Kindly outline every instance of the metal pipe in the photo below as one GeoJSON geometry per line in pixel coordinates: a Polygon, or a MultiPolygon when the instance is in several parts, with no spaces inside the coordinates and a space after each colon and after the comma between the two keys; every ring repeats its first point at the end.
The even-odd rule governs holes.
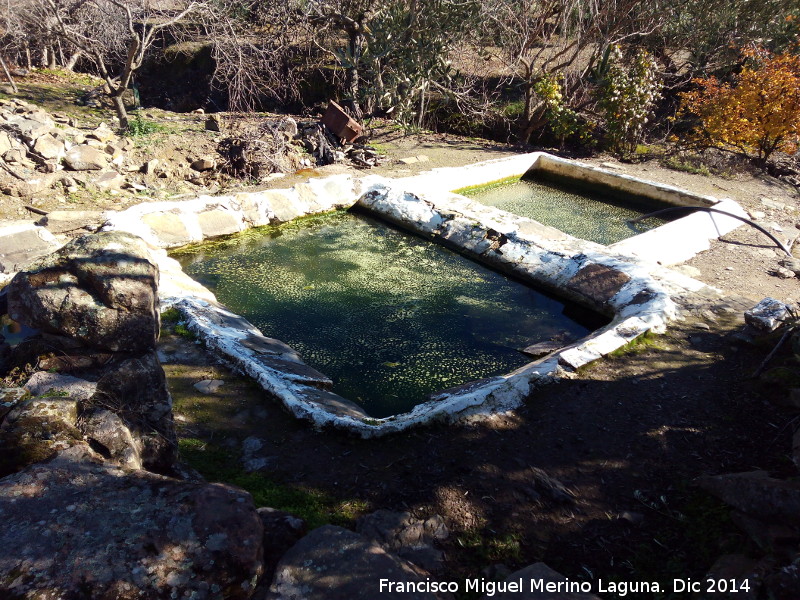
{"type": "Polygon", "coordinates": [[[635,224],[645,219],[678,210],[689,211],[697,210],[724,215],[730,217],[737,219],[755,228],[770,238],[782,250],[790,257],[793,257],[791,251],[776,237],[764,228],[749,219],[714,208],[697,206],[698,207],[671,207],[655,211],[627,221],[630,224],[635,224]]]}

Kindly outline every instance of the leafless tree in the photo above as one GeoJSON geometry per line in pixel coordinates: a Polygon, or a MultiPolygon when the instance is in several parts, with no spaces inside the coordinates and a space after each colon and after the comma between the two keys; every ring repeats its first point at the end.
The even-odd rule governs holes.
{"type": "Polygon", "coordinates": [[[161,34],[175,27],[190,14],[201,9],[204,2],[192,0],[183,0],[176,2],[153,0],[27,0],[28,16],[56,35],[60,39],[82,52],[94,65],[99,75],[104,79],[107,93],[116,111],[121,127],[126,128],[130,125],[122,94],[129,88],[134,72],[141,67],[147,53],[161,34]]]}
{"type": "Polygon", "coordinates": [[[301,81],[308,63],[310,33],[299,9],[291,2],[264,3],[259,0],[218,0],[212,9],[204,11],[204,36],[212,42],[212,53],[215,63],[214,83],[227,91],[229,106],[232,110],[255,110],[264,98],[286,101],[300,98],[301,81]]]}

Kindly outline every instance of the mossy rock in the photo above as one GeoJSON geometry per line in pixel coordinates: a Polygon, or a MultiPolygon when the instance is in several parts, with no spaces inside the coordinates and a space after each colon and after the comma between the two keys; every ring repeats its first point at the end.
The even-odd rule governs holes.
{"type": "Polygon", "coordinates": [[[36,398],[24,402],[13,409],[7,416],[0,430],[0,477],[15,473],[32,464],[52,458],[57,452],[82,442],[84,438],[75,425],[77,420],[77,402],[69,398],[36,398]]]}

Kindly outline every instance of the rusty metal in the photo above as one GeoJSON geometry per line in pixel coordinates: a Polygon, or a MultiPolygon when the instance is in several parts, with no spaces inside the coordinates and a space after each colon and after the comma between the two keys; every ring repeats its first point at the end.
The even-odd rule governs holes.
{"type": "Polygon", "coordinates": [[[335,102],[331,100],[320,122],[325,125],[336,135],[341,138],[346,142],[351,142],[361,135],[363,129],[361,125],[353,119],[335,102]]]}

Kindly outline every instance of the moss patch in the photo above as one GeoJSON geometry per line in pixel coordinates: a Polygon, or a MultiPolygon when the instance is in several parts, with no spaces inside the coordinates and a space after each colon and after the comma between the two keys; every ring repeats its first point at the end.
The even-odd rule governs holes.
{"type": "Polygon", "coordinates": [[[516,175],[472,186],[467,186],[453,190],[451,191],[454,193],[469,196],[477,192],[495,188],[520,181],[523,175],[516,175]]]}

